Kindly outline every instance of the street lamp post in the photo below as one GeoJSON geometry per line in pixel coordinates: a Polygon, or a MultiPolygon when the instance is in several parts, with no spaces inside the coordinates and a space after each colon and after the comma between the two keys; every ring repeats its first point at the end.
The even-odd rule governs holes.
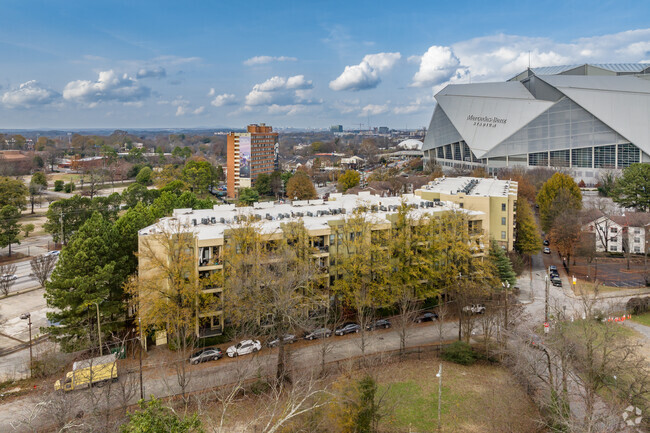
{"type": "Polygon", "coordinates": [[[549,317],[549,282],[548,275],[545,275],[545,323],[548,323],[549,317]]]}
{"type": "Polygon", "coordinates": [[[508,328],[508,290],[511,284],[507,281],[503,282],[502,281],[502,285],[505,289],[505,318],[504,316],[505,323],[504,327],[507,332],[508,328]]]}
{"type": "Polygon", "coordinates": [[[140,390],[140,394],[141,400],[144,400],[143,384],[142,367],[142,354],[143,348],[142,335],[142,331],[141,318],[139,317],[138,319],[139,323],[140,339],[139,337],[140,342],[139,355],[139,372],[140,390]]]}
{"type": "Polygon", "coordinates": [[[32,341],[32,334],[31,329],[32,325],[31,318],[31,313],[25,313],[20,316],[20,318],[24,320],[28,320],[29,334],[29,339],[30,361],[30,377],[32,376],[33,362],[32,341]]]}
{"type": "Polygon", "coordinates": [[[93,302],[96,306],[97,317],[98,335],[100,354],[100,356],[103,356],[102,342],[101,339],[101,329],[100,320],[99,307],[97,302],[93,302]]]}
{"type": "Polygon", "coordinates": [[[441,400],[442,378],[442,363],[440,363],[439,367],[439,371],[436,375],[437,378],[438,376],[439,381],[438,386],[439,384],[438,395],[438,425],[437,427],[438,431],[441,431],[441,400]]]}

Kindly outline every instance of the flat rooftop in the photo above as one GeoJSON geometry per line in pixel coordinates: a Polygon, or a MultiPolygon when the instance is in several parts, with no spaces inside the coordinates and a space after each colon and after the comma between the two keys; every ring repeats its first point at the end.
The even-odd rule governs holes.
{"type": "Polygon", "coordinates": [[[260,202],[251,207],[236,207],[232,205],[216,205],[211,209],[176,209],[171,217],[162,218],[159,222],[139,231],[140,236],[159,233],[166,227],[172,230],[179,227],[187,227],[195,233],[199,240],[216,239],[222,238],[226,230],[237,228],[241,220],[257,214],[259,220],[254,223],[262,234],[280,233],[282,224],[293,221],[302,221],[308,230],[329,229],[329,221],[340,221],[351,216],[357,207],[368,207],[366,217],[372,224],[390,223],[388,216],[396,213],[402,201],[411,206],[410,213],[414,218],[452,210],[461,211],[470,216],[483,214],[482,212],[462,209],[456,204],[449,202],[435,202],[422,199],[412,194],[406,194],[400,197],[382,197],[361,191],[358,195],[337,193],[331,195],[328,201],[321,200],[295,201],[288,203],[260,202]]]}
{"type": "Polygon", "coordinates": [[[441,177],[434,180],[423,186],[421,190],[453,195],[460,194],[464,194],[468,196],[501,197],[506,197],[510,195],[516,195],[518,186],[517,181],[505,180],[501,180],[493,178],[457,177],[441,177]]]}

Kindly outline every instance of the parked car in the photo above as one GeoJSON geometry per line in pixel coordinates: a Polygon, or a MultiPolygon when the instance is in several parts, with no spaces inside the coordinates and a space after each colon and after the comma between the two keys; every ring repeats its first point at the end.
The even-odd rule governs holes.
{"type": "Polygon", "coordinates": [[[544,247],[543,252],[545,254],[551,254],[551,251],[549,247],[544,247]]]}
{"type": "Polygon", "coordinates": [[[52,256],[57,257],[60,255],[60,250],[54,250],[46,253],[43,255],[46,257],[52,256]]]}
{"type": "Polygon", "coordinates": [[[303,337],[307,340],[312,340],[322,338],[328,338],[331,336],[332,332],[330,329],[326,328],[317,328],[310,332],[303,337]]]}
{"type": "Polygon", "coordinates": [[[382,328],[387,329],[391,327],[392,325],[389,319],[379,319],[375,321],[374,322],[367,325],[366,329],[370,331],[374,331],[375,329],[382,328]]]}
{"type": "Polygon", "coordinates": [[[425,321],[433,321],[438,319],[438,315],[434,312],[430,312],[426,311],[428,312],[423,312],[415,317],[414,320],[417,323],[421,323],[425,321]]]}
{"type": "Polygon", "coordinates": [[[551,281],[552,285],[558,287],[562,287],[562,282],[560,278],[552,278],[551,281]]]}
{"type": "Polygon", "coordinates": [[[351,333],[358,333],[362,327],[356,323],[350,322],[344,324],[340,327],[335,330],[335,335],[340,336],[351,333]]]}
{"type": "Polygon", "coordinates": [[[244,340],[235,345],[231,346],[227,349],[227,353],[230,358],[251,353],[257,352],[262,348],[261,344],[259,340],[244,340]]]}
{"type": "Polygon", "coordinates": [[[545,246],[549,246],[550,244],[549,240],[547,239],[546,238],[543,242],[544,247],[545,246]]]}
{"type": "Polygon", "coordinates": [[[462,309],[464,313],[478,314],[482,314],[485,313],[486,308],[484,305],[480,304],[471,304],[473,305],[468,305],[464,307],[462,309]]]}
{"type": "Polygon", "coordinates": [[[0,280],[5,281],[12,281],[17,279],[18,277],[14,274],[2,274],[4,275],[0,276],[0,280]]]}
{"type": "Polygon", "coordinates": [[[190,363],[195,365],[199,363],[204,362],[221,359],[223,355],[222,349],[218,348],[205,348],[196,352],[190,356],[189,361],[190,363]]]}
{"type": "MultiPolygon", "coordinates": [[[[286,344],[292,344],[296,342],[297,340],[296,336],[292,334],[285,334],[282,339],[285,345],[286,344]]],[[[276,337],[266,343],[268,347],[273,348],[271,347],[276,347],[279,345],[280,339],[281,338],[276,337]]]]}
{"type": "Polygon", "coordinates": [[[549,272],[557,272],[557,266],[553,265],[550,265],[549,268],[549,272]]]}

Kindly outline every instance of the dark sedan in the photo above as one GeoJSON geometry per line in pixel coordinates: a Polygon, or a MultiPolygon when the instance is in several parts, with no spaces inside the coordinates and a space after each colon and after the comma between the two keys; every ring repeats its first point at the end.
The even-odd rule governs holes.
{"type": "Polygon", "coordinates": [[[223,354],[220,348],[206,348],[195,352],[189,359],[190,364],[196,364],[209,361],[216,360],[220,359],[223,355],[223,354]]]}
{"type": "Polygon", "coordinates": [[[417,323],[421,323],[425,321],[434,321],[438,319],[438,315],[436,313],[432,312],[423,312],[415,317],[414,320],[417,323]]]}
{"type": "MultiPolygon", "coordinates": [[[[296,342],[297,340],[296,336],[292,334],[285,334],[282,340],[284,344],[292,344],[296,342]]],[[[267,342],[267,347],[274,348],[272,347],[276,347],[279,345],[280,339],[277,337],[267,342]]]]}
{"type": "Polygon", "coordinates": [[[387,329],[391,327],[391,322],[387,319],[379,319],[375,321],[374,322],[367,325],[366,329],[370,331],[373,331],[380,328],[387,329]]]}
{"type": "Polygon", "coordinates": [[[332,332],[330,329],[326,328],[318,328],[306,334],[304,337],[307,340],[312,340],[322,338],[327,338],[331,336],[332,332]]]}
{"type": "Polygon", "coordinates": [[[343,325],[335,330],[335,335],[340,336],[352,333],[357,333],[361,330],[361,326],[355,323],[351,322],[343,325]]]}

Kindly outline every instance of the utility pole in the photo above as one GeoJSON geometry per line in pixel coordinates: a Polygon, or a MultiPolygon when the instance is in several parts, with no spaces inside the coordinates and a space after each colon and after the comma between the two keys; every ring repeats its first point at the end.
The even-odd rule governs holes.
{"type": "Polygon", "coordinates": [[[508,290],[510,286],[509,281],[504,281],[506,282],[502,282],[502,284],[505,289],[505,318],[504,316],[505,321],[505,325],[504,327],[507,332],[508,328],[508,290]]]}
{"type": "Polygon", "coordinates": [[[99,346],[100,352],[100,356],[103,356],[103,351],[101,337],[101,327],[100,322],[99,307],[97,302],[93,303],[96,305],[97,311],[97,316],[98,334],[99,346]]]}
{"type": "Polygon", "coordinates": [[[549,282],[548,275],[546,275],[545,278],[545,323],[548,323],[549,317],[549,282]]]}
{"type": "Polygon", "coordinates": [[[62,245],[64,244],[64,230],[63,209],[61,209],[61,215],[60,219],[61,225],[61,236],[60,240],[62,245]]]}
{"type": "Polygon", "coordinates": [[[28,320],[29,334],[29,340],[30,360],[30,378],[32,377],[33,369],[33,362],[32,341],[32,330],[31,313],[25,313],[20,316],[20,318],[24,320],[28,320]]]}
{"type": "Polygon", "coordinates": [[[439,433],[441,430],[441,401],[442,379],[442,363],[440,363],[439,367],[439,371],[437,375],[436,376],[438,377],[439,381],[438,386],[439,384],[438,395],[438,422],[437,429],[439,433]]]}
{"type": "Polygon", "coordinates": [[[143,384],[142,367],[142,353],[143,349],[142,338],[142,331],[141,320],[142,319],[138,318],[139,322],[140,339],[139,358],[139,372],[140,390],[140,394],[141,400],[144,400],[143,384]]]}

